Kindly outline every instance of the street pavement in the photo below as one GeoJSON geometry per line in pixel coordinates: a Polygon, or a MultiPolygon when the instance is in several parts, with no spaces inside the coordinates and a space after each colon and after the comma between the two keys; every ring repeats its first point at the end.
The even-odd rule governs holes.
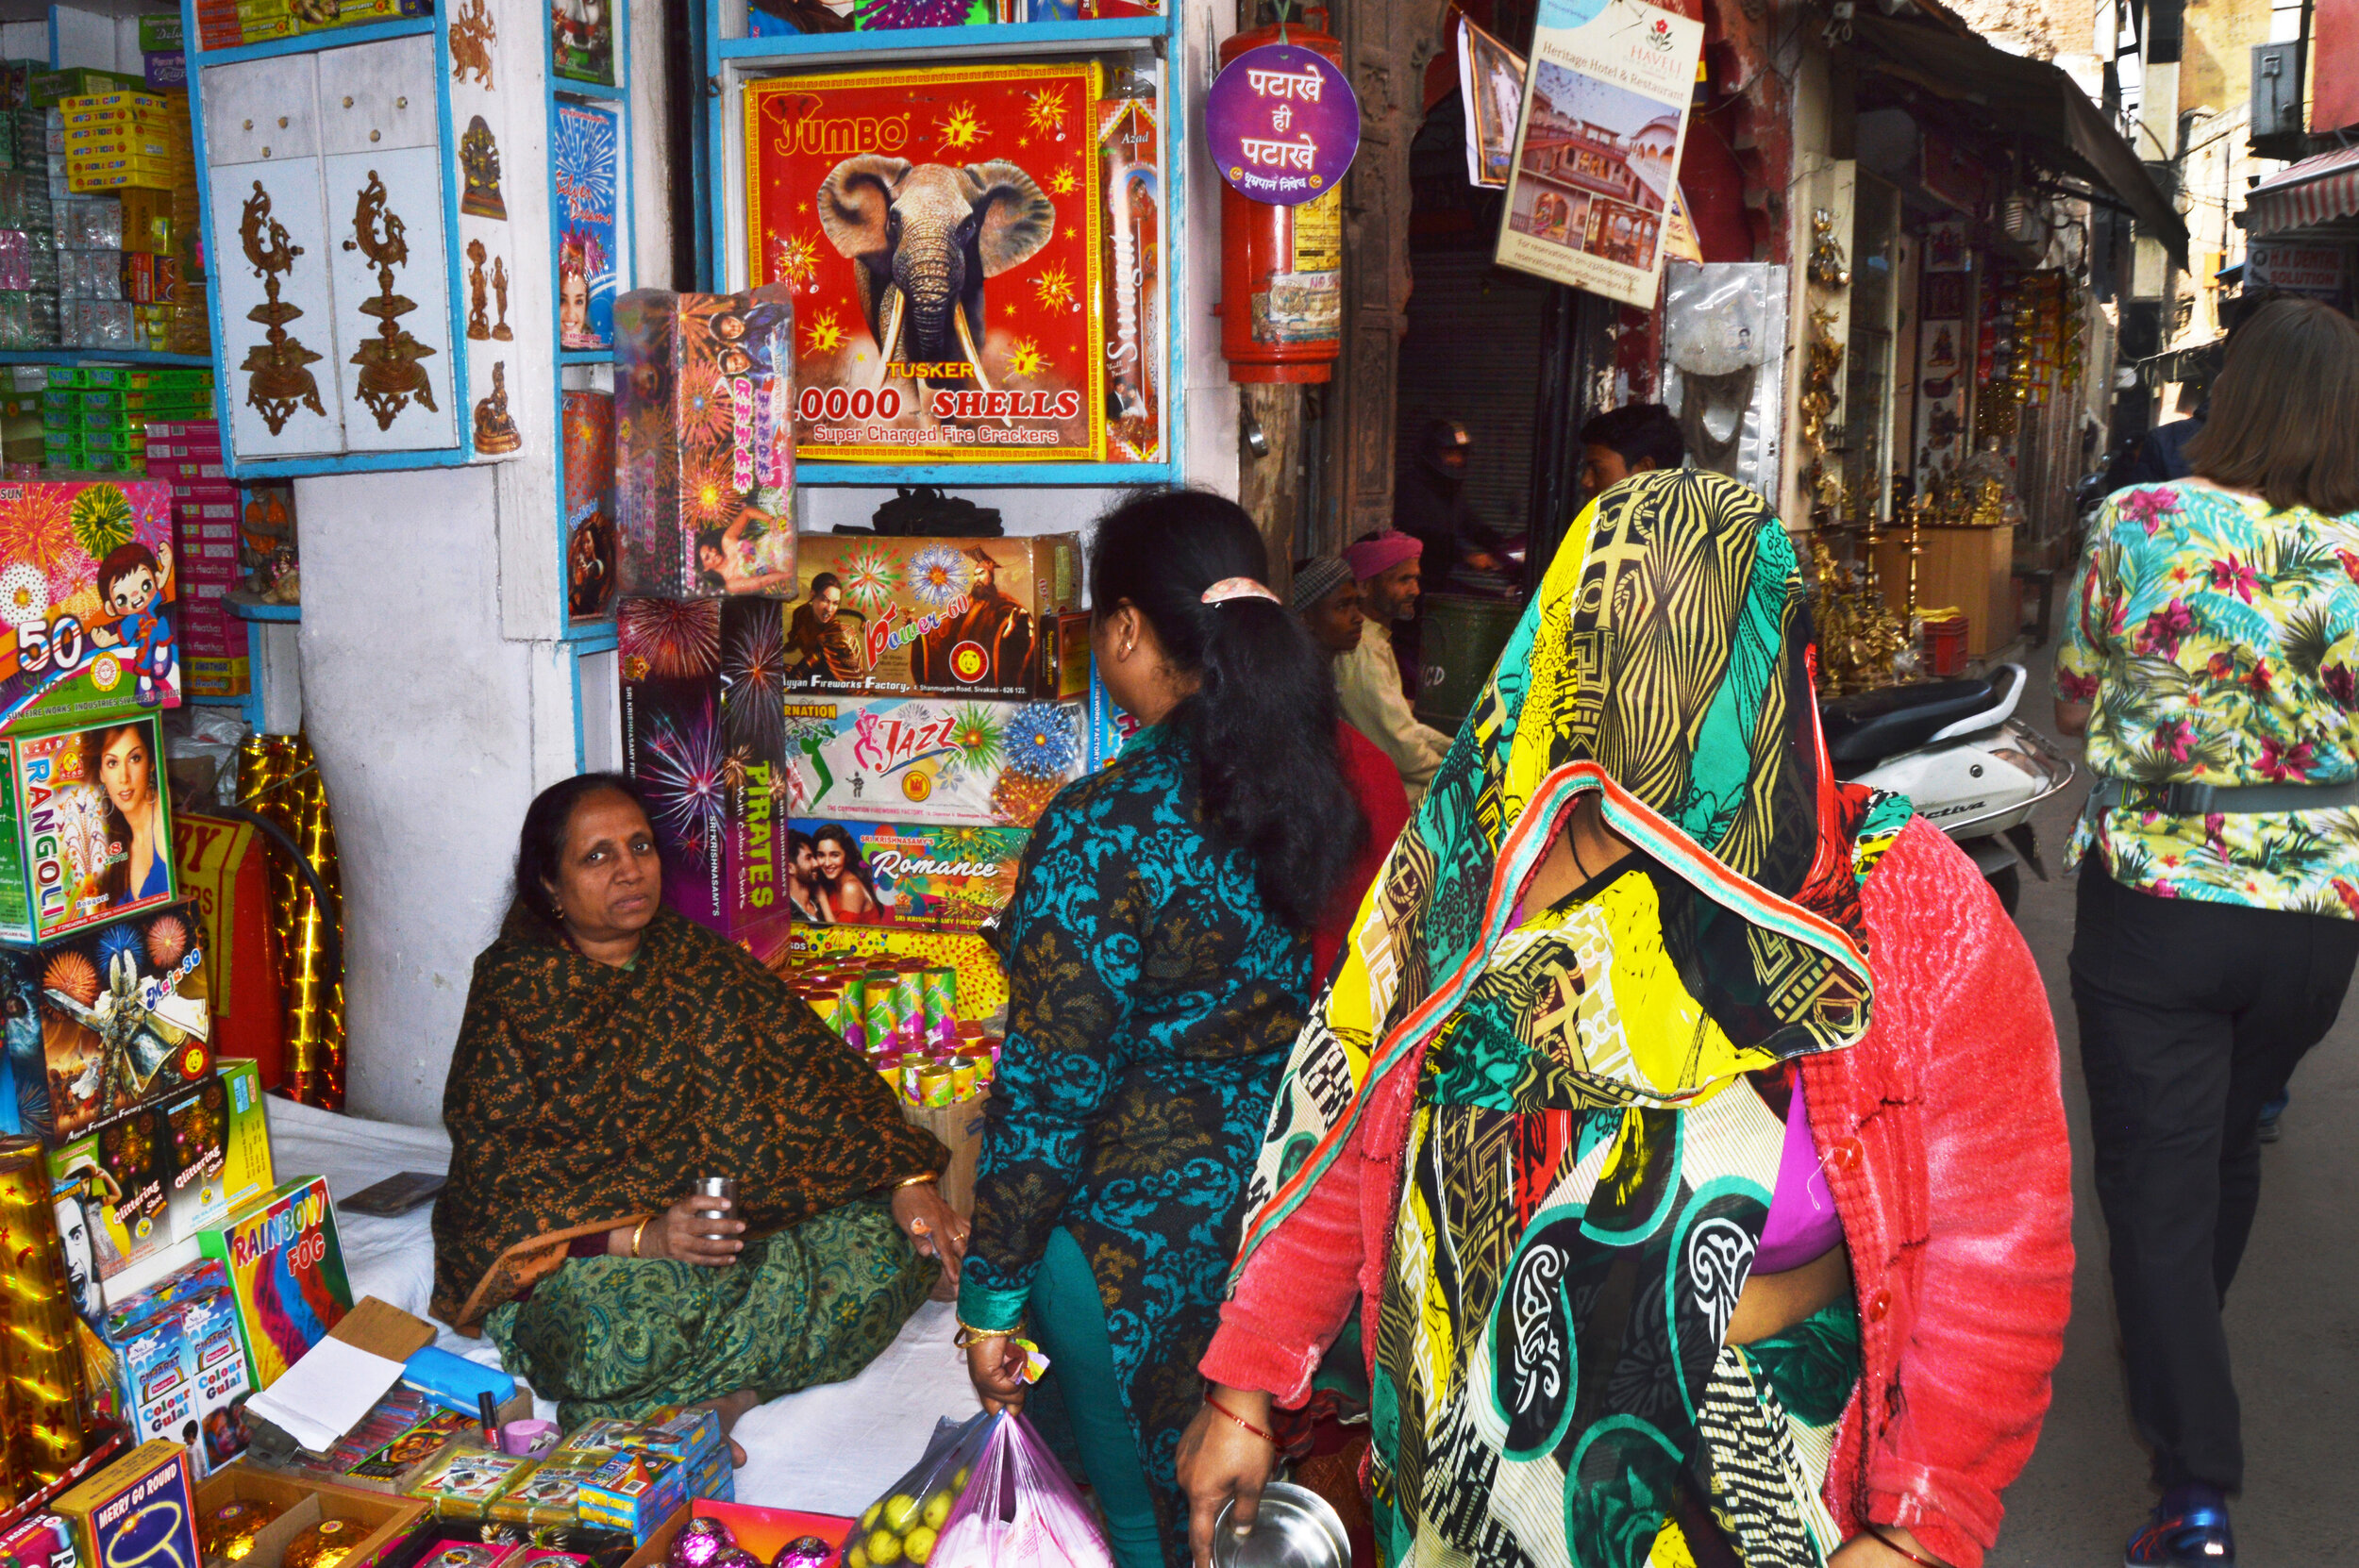
{"type": "MultiPolygon", "coordinates": [[[[2359,1563],[2359,1005],[2347,1003],[2337,1026],[2296,1071],[2282,1142],[2266,1147],[2259,1216],[2225,1315],[2244,1412],[2247,1489],[2231,1507],[2242,1568],[2315,1568],[2359,1563]]],[[[2123,1540],[2151,1504],[2145,1456],[2127,1416],[2105,1255],[2105,1230],[2091,1183],[2087,1113],[2066,966],[2074,925],[2074,885],[2058,875],[2066,837],[2085,790],[2084,773],[2036,821],[2052,882],[2025,877],[2017,922],[2043,975],[2057,1027],[2073,1145],[2076,1264],[2073,1314],[2042,1440],[2023,1474],[2005,1493],[2006,1524],[1988,1562],[1995,1568],[2108,1568],[2120,1562],[2123,1540]]],[[[2035,676],[2022,712],[2053,737],[2045,655],[2025,658],[2035,676]]]]}

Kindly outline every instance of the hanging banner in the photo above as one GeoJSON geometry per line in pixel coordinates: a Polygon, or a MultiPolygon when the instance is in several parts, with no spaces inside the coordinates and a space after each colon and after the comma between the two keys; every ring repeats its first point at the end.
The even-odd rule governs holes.
{"type": "Polygon", "coordinates": [[[1496,256],[1497,262],[1633,306],[1653,306],[1666,249],[1666,220],[1683,145],[1703,25],[1634,0],[1542,0],[1496,256]]]}
{"type": "Polygon", "coordinates": [[[1360,112],[1356,95],[1340,67],[1311,49],[1297,44],[1271,44],[1249,49],[1224,66],[1208,92],[1204,112],[1208,144],[1215,165],[1229,184],[1248,199],[1273,205],[1296,206],[1316,200],[1338,184],[1355,158],[1360,137],[1360,112]]]}

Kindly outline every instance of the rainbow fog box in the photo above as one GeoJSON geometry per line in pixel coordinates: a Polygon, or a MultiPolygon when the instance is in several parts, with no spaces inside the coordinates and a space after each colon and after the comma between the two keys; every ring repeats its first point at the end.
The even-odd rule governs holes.
{"type": "Polygon", "coordinates": [[[154,717],[140,717],[29,736],[0,736],[0,941],[32,944],[170,903],[176,894],[160,736],[154,717]]]}
{"type": "Polygon", "coordinates": [[[292,1179],[265,1197],[199,1233],[200,1251],[226,1265],[254,1389],[266,1389],[332,1328],[351,1308],[352,1299],[325,1177],[314,1176],[292,1179]]]}

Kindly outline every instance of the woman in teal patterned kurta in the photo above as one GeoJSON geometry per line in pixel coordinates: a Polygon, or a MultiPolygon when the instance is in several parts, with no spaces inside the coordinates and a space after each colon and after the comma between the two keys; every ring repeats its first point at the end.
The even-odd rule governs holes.
{"type": "Polygon", "coordinates": [[[1133,502],[1100,523],[1091,557],[1095,658],[1114,700],[1146,725],[1108,770],[1062,790],[1037,824],[1001,933],[1011,978],[1010,1026],[990,1111],[959,1305],[972,1374],[987,1403],[1019,1403],[1007,1336],[1020,1326],[1046,1348],[1124,1568],[1185,1560],[1185,1517],[1173,1476],[1178,1437],[1200,1402],[1196,1365],[1211,1337],[1234,1241],[1235,1209],[1286,1055],[1309,1010],[1310,929],[1358,843],[1362,819],[1336,763],[1332,687],[1322,656],[1263,586],[1264,549],[1248,518],[1225,499],[1183,491],[1133,502]]]}

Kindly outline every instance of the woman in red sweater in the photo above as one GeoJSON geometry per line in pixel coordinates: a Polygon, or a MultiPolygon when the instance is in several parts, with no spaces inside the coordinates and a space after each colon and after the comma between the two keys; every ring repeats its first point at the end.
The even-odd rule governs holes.
{"type": "Polygon", "coordinates": [[[1550,571],[1414,826],[1393,850],[1324,1002],[1295,1048],[1246,1199],[1239,1262],[1202,1370],[1212,1387],[1179,1455],[1199,1564],[1224,1502],[1247,1520],[1271,1466],[1269,1408],[1300,1403],[1322,1353],[1358,1309],[1371,1374],[1370,1511],[1386,1562],[1976,1568],[1999,1528],[1999,1496],[2035,1441],[2069,1305],[2068,1159],[2052,1028],[2029,954],[1966,859],[1897,800],[1834,781],[1816,727],[1807,611],[1790,542],[1757,498],[1727,479],[1691,471],[1644,476],[1602,497],[1550,571]]]}

